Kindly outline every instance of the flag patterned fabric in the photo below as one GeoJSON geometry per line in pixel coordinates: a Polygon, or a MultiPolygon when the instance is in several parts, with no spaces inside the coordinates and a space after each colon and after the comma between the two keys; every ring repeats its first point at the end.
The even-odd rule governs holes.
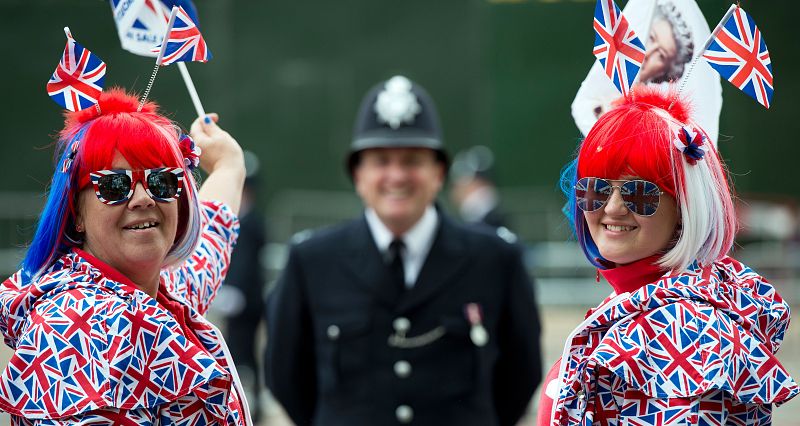
{"type": "Polygon", "coordinates": [[[75,41],[68,29],[64,29],[67,35],[67,42],[61,59],[55,71],[48,82],[46,87],[49,95],[56,103],[71,111],[78,111],[95,105],[103,88],[106,69],[106,64],[97,56],[75,41]]]}
{"type": "Polygon", "coordinates": [[[11,414],[13,425],[64,425],[87,424],[154,425],[243,425],[249,422],[244,395],[220,332],[203,317],[228,269],[230,252],[238,234],[238,220],[228,207],[218,203],[202,203],[201,208],[204,230],[197,249],[183,265],[173,271],[162,271],[158,296],[154,299],[138,289],[120,273],[77,249],[61,257],[40,280],[22,287],[19,272],[0,285],[0,325],[7,345],[15,352],[0,378],[0,409],[11,414]]]}
{"type": "Polygon", "coordinates": [[[735,86],[767,108],[770,107],[773,94],[773,78],[771,62],[767,46],[760,31],[751,17],[741,7],[736,7],[733,13],[726,20],[703,55],[710,66],[735,86]]]}
{"type": "Polygon", "coordinates": [[[788,305],[768,282],[748,267],[731,258],[725,258],[708,267],[701,268],[695,263],[683,274],[665,277],[634,292],[613,295],[587,314],[587,318],[568,339],[561,360],[561,386],[553,405],[550,425],[652,425],[771,425],[771,404],[780,404],[797,395],[800,389],[774,355],[782,342],[790,317],[788,305]]]}
{"type": "Polygon", "coordinates": [[[168,65],[175,62],[180,62],[195,61],[206,62],[211,59],[212,55],[208,49],[200,31],[184,9],[179,6],[173,7],[174,18],[172,26],[168,28],[168,34],[166,38],[166,46],[159,65],[168,65]]]}
{"type": "Polygon", "coordinates": [[[608,77],[623,95],[627,95],[641,67],[645,57],[645,48],[628,23],[613,0],[597,0],[594,19],[595,40],[593,53],[598,59],[608,77]]]}

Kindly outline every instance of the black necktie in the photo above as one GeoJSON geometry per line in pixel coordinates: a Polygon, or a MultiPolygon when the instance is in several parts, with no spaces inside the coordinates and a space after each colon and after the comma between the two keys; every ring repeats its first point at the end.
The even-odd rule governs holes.
{"type": "Polygon", "coordinates": [[[404,268],[402,255],[402,251],[405,245],[401,239],[394,239],[389,246],[388,254],[389,262],[389,270],[392,283],[399,291],[401,294],[406,291],[404,268]]]}

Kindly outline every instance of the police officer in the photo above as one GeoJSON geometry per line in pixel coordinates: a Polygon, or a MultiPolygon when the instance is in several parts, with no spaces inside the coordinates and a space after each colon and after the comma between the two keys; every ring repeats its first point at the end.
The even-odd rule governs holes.
{"type": "Polygon", "coordinates": [[[466,228],[451,221],[434,203],[446,176],[448,163],[433,102],[422,87],[399,75],[369,90],[358,113],[347,168],[366,209],[361,218],[327,229],[291,247],[288,263],[267,303],[268,342],[265,361],[268,386],[296,425],[390,425],[394,424],[479,426],[514,425],[523,414],[541,377],[538,316],[531,282],[522,264],[519,248],[490,233],[466,228]]]}

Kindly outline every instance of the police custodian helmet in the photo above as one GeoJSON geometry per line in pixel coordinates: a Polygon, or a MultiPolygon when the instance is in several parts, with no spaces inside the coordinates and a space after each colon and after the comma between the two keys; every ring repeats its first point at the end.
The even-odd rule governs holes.
{"type": "Polygon", "coordinates": [[[442,142],[442,133],[435,105],[425,89],[403,76],[395,76],[375,86],[366,94],[361,103],[354,127],[353,138],[347,158],[347,167],[351,176],[360,159],[360,151],[372,148],[393,148],[414,147],[429,148],[436,152],[437,160],[448,168],[448,157],[442,142]]]}

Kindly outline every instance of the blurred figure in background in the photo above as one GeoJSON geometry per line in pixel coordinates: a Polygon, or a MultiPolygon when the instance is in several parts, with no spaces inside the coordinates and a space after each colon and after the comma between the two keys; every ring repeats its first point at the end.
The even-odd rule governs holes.
{"type": "Polygon", "coordinates": [[[450,220],[434,203],[446,176],[448,163],[434,104],[423,88],[399,75],[375,86],[362,101],[347,162],[349,174],[366,208],[364,215],[343,225],[317,232],[312,237],[291,247],[288,263],[267,303],[268,341],[265,365],[269,388],[297,425],[389,425],[393,424],[481,426],[514,425],[523,414],[540,379],[539,321],[531,282],[523,265],[519,248],[489,233],[463,227],[450,220]]]}
{"type": "Polygon", "coordinates": [[[494,156],[491,150],[485,146],[476,146],[456,154],[450,173],[451,179],[451,198],[461,217],[466,223],[487,225],[494,228],[507,227],[505,214],[499,209],[500,200],[492,174],[492,167],[494,160],[494,156]]]}
{"type": "Polygon", "coordinates": [[[216,311],[225,317],[225,328],[226,340],[240,376],[248,400],[253,421],[257,423],[262,413],[259,395],[261,388],[258,364],[256,360],[257,344],[257,335],[263,315],[266,279],[261,260],[262,250],[267,242],[266,221],[258,206],[258,178],[259,160],[251,151],[244,151],[246,173],[239,216],[240,222],[240,233],[237,245],[232,254],[229,271],[214,307],[216,311]]]}

